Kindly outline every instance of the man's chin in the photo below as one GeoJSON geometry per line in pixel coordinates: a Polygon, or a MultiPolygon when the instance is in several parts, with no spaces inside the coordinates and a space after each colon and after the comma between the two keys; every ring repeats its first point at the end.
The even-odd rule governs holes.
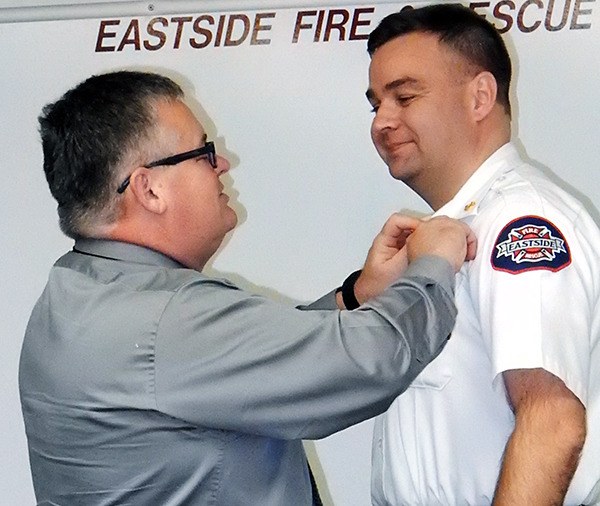
{"type": "Polygon", "coordinates": [[[401,164],[396,161],[388,164],[388,170],[390,175],[395,179],[403,182],[407,180],[409,173],[409,169],[405,164],[401,164]]]}
{"type": "Polygon", "coordinates": [[[228,206],[230,218],[228,224],[229,225],[228,230],[229,231],[233,230],[237,225],[239,220],[237,214],[234,209],[228,206]]]}

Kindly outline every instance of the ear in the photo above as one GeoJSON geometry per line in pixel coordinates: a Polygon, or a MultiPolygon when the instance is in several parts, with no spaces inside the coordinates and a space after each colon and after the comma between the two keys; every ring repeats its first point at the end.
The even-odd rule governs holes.
{"type": "Polygon", "coordinates": [[[473,78],[470,84],[470,89],[472,101],[472,111],[475,121],[480,121],[486,118],[496,104],[497,88],[496,78],[489,71],[482,71],[473,78]]]}
{"type": "Polygon", "coordinates": [[[141,206],[151,213],[161,214],[165,212],[167,208],[167,204],[157,171],[143,167],[139,167],[132,172],[129,187],[134,197],[141,206]]]}

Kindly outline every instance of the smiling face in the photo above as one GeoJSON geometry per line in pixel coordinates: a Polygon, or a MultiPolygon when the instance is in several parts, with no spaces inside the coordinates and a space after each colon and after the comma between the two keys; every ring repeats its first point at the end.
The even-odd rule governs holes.
{"type": "Polygon", "coordinates": [[[390,174],[408,185],[432,205],[428,196],[434,186],[447,185],[454,186],[452,179],[462,176],[473,135],[474,122],[470,113],[472,102],[469,85],[474,73],[462,58],[441,43],[436,35],[422,32],[413,32],[390,40],[376,50],[372,58],[369,73],[369,88],[367,95],[375,114],[372,124],[371,135],[376,149],[389,168],[390,174]]]}

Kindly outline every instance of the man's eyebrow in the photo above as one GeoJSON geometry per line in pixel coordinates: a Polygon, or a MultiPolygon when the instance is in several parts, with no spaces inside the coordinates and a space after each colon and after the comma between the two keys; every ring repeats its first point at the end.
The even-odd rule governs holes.
{"type": "Polygon", "coordinates": [[[419,83],[417,79],[412,77],[405,77],[403,78],[397,79],[385,85],[385,90],[388,91],[401,87],[407,84],[412,85],[419,83]]]}
{"type": "MultiPolygon", "coordinates": [[[[401,87],[407,85],[413,85],[418,83],[417,79],[410,77],[403,77],[405,78],[400,78],[390,82],[385,85],[384,88],[385,91],[390,91],[401,87]]],[[[373,100],[375,98],[375,94],[371,87],[365,92],[366,96],[369,101],[373,100]]]]}

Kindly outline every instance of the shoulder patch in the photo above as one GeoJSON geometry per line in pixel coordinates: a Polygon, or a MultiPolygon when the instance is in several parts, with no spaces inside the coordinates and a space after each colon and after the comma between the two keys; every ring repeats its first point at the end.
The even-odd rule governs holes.
{"type": "Polygon", "coordinates": [[[546,219],[536,216],[525,216],[513,220],[504,227],[496,239],[491,258],[492,267],[497,270],[515,274],[535,270],[546,270],[557,272],[571,264],[571,256],[568,244],[564,236],[556,226],[546,219]]]}

